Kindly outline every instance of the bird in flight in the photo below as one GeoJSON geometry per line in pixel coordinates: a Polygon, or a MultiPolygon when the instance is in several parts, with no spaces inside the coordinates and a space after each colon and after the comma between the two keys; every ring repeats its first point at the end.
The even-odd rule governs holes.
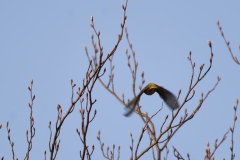
{"type": "Polygon", "coordinates": [[[179,107],[179,103],[177,101],[176,95],[175,97],[174,94],[164,88],[153,83],[149,83],[148,85],[143,88],[140,92],[133,100],[128,103],[127,107],[129,110],[123,115],[128,116],[132,114],[136,106],[139,101],[142,94],[145,93],[147,95],[153,95],[156,91],[159,95],[164,101],[171,110],[177,109],[179,107]]]}

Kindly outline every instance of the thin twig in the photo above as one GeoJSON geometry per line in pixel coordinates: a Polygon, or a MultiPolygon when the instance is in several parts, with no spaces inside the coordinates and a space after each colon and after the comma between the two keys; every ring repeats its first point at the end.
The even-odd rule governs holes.
{"type": "Polygon", "coordinates": [[[28,147],[25,158],[24,159],[24,160],[28,160],[29,159],[29,155],[32,148],[32,140],[35,134],[34,120],[33,115],[33,102],[35,99],[35,95],[32,94],[32,91],[33,87],[32,89],[33,84],[33,80],[31,78],[30,82],[30,86],[28,86],[28,90],[30,91],[30,95],[31,103],[28,103],[28,105],[30,109],[30,125],[29,132],[27,129],[26,134],[26,140],[27,138],[28,147]],[[28,134],[28,133],[30,133],[29,137],[28,134]]]}
{"type": "MultiPolygon", "coordinates": [[[[233,55],[230,45],[230,42],[226,40],[226,39],[222,30],[222,26],[221,28],[220,23],[221,22],[217,21],[217,25],[222,37],[224,40],[225,44],[226,44],[232,58],[236,64],[240,65],[240,63],[237,58],[237,57],[233,55]]],[[[239,46],[239,51],[240,49],[240,44],[239,46]]]]}
{"type": "Polygon", "coordinates": [[[229,129],[231,133],[231,144],[230,148],[231,154],[231,160],[233,160],[235,157],[235,153],[233,152],[234,146],[234,137],[235,125],[237,120],[236,111],[237,113],[238,103],[239,102],[237,98],[236,100],[236,105],[233,106],[234,112],[234,117],[232,118],[234,118],[233,122],[233,126],[229,129]]]}

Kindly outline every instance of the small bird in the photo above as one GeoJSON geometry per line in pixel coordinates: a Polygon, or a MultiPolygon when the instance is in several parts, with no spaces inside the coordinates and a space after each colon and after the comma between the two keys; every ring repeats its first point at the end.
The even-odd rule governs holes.
{"type": "Polygon", "coordinates": [[[169,91],[160,86],[157,85],[153,83],[149,83],[148,85],[143,88],[140,92],[133,100],[128,103],[127,107],[129,110],[123,115],[128,116],[134,111],[134,110],[136,106],[139,101],[142,94],[145,93],[147,95],[153,95],[156,91],[159,95],[164,101],[171,110],[177,109],[179,107],[179,103],[177,102],[177,98],[169,91]]]}

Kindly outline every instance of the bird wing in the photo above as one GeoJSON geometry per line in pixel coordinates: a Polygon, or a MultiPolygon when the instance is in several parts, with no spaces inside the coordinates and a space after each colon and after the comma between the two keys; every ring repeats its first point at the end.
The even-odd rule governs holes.
{"type": "Polygon", "coordinates": [[[178,104],[177,99],[175,95],[169,91],[164,88],[153,83],[149,83],[148,85],[144,87],[136,97],[128,103],[126,107],[127,107],[128,111],[123,115],[128,116],[132,114],[136,106],[139,101],[142,94],[145,93],[149,95],[153,95],[151,94],[155,93],[149,90],[154,89],[164,101],[170,109],[176,109],[179,107],[179,102],[178,104]],[[174,108],[173,107],[174,105],[174,108]]]}
{"type": "Polygon", "coordinates": [[[128,108],[128,111],[123,115],[127,116],[131,115],[131,112],[132,114],[136,106],[139,101],[141,96],[144,92],[144,91],[148,89],[148,84],[145,88],[140,91],[140,92],[134,99],[130,101],[126,107],[128,108]]]}
{"type": "Polygon", "coordinates": [[[156,89],[156,91],[159,95],[164,101],[171,110],[173,109],[171,108],[175,109],[177,109],[179,106],[179,102],[178,104],[177,99],[175,95],[169,91],[164,88],[160,86],[159,85],[156,89]],[[174,106],[174,108],[172,107],[174,106]],[[175,107],[174,105],[175,104],[175,107]]]}

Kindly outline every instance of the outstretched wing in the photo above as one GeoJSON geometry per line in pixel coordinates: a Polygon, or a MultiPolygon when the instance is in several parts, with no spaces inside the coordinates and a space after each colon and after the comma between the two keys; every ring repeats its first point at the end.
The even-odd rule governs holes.
{"type": "Polygon", "coordinates": [[[141,90],[141,91],[133,100],[129,102],[127,106],[126,106],[128,110],[124,115],[127,116],[131,115],[133,112],[136,106],[139,101],[142,94],[144,93],[148,95],[151,95],[156,91],[159,95],[164,101],[171,110],[173,109],[177,109],[179,106],[179,102],[178,104],[177,99],[174,95],[174,94],[164,88],[153,83],[149,83],[145,88],[141,90]]]}
{"type": "Polygon", "coordinates": [[[164,101],[171,110],[173,109],[177,109],[179,106],[179,102],[178,104],[177,99],[175,95],[169,91],[164,88],[160,86],[158,86],[156,90],[156,91],[159,95],[164,101]]]}
{"type": "Polygon", "coordinates": [[[142,89],[138,95],[132,100],[129,102],[127,106],[128,110],[124,115],[127,116],[131,115],[133,112],[136,106],[139,101],[141,96],[144,92],[146,89],[147,91],[148,85],[143,89],[142,89]]]}

